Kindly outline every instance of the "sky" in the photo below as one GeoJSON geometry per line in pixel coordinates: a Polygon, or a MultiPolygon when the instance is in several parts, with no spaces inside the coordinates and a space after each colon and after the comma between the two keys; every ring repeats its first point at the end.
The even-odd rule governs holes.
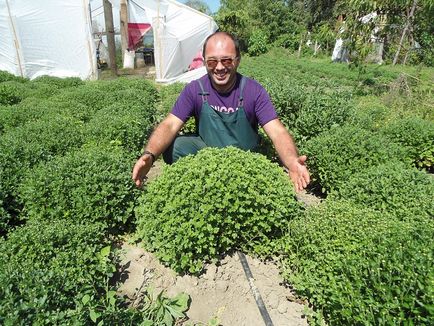
{"type": "MultiPolygon", "coordinates": [[[[216,13],[219,8],[220,4],[220,0],[201,0],[208,5],[212,13],[216,13]]],[[[189,0],[178,0],[183,3],[184,3],[188,1],[189,0]]]]}

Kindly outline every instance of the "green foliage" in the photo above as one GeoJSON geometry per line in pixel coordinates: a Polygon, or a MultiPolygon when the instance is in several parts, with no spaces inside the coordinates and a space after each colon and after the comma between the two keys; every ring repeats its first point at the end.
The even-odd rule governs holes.
{"type": "Polygon", "coordinates": [[[125,227],[132,213],[136,195],[136,191],[130,177],[132,162],[131,157],[119,148],[115,146],[106,146],[100,145],[85,147],[79,150],[70,152],[64,156],[59,156],[47,163],[39,165],[31,170],[25,177],[19,189],[20,199],[23,204],[26,217],[33,219],[42,219],[46,220],[55,219],[77,219],[95,222],[103,222],[116,232],[125,227]]]}
{"type": "Polygon", "coordinates": [[[15,81],[19,82],[24,83],[28,81],[29,80],[21,77],[15,76],[5,71],[0,70],[0,83],[2,83],[8,81],[15,81]]]}
{"type": "Polygon", "coordinates": [[[239,41],[241,51],[247,50],[247,45],[251,32],[250,30],[251,22],[248,11],[245,9],[247,4],[245,0],[241,0],[242,4],[238,7],[230,9],[226,9],[222,6],[217,13],[215,18],[220,30],[233,34],[239,41]]]}
{"type": "Polygon", "coordinates": [[[409,116],[400,119],[396,119],[391,121],[380,129],[380,132],[384,134],[407,149],[409,153],[410,157],[418,168],[422,168],[434,172],[434,122],[422,119],[416,116],[409,116]]]}
{"type": "Polygon", "coordinates": [[[145,297],[143,305],[142,310],[146,319],[150,322],[150,326],[155,324],[165,326],[170,326],[175,325],[176,320],[185,318],[186,317],[185,313],[188,308],[190,299],[189,295],[182,293],[179,294],[173,298],[166,297],[162,290],[158,295],[154,297],[153,293],[148,291],[145,297]]]}
{"type": "Polygon", "coordinates": [[[0,323],[4,325],[57,324],[68,324],[66,321],[71,319],[78,300],[86,293],[98,293],[104,287],[108,277],[115,267],[99,252],[108,244],[104,237],[103,229],[100,224],[90,224],[79,220],[73,221],[55,220],[42,221],[34,221],[9,233],[7,240],[0,240],[0,323]]]}
{"type": "Polygon", "coordinates": [[[392,109],[384,104],[378,96],[369,95],[371,96],[364,96],[362,100],[358,101],[356,105],[352,115],[349,119],[350,123],[370,131],[376,132],[395,115],[392,109]]]}
{"type": "Polygon", "coordinates": [[[98,111],[86,125],[85,135],[86,141],[100,144],[107,143],[113,143],[121,145],[125,149],[132,153],[139,155],[146,139],[149,135],[154,122],[154,112],[145,103],[133,105],[122,103],[106,107],[98,111]]]}
{"type": "Polygon", "coordinates": [[[398,220],[389,215],[362,208],[351,203],[330,201],[307,211],[306,215],[290,221],[288,234],[282,242],[286,256],[283,261],[284,277],[296,290],[298,294],[308,298],[318,313],[325,318],[326,323],[330,325],[398,325],[402,324],[429,325],[434,323],[434,289],[432,285],[434,280],[432,240],[434,236],[434,227],[431,218],[398,220]]]}
{"type": "Polygon", "coordinates": [[[298,48],[300,40],[300,37],[298,33],[286,33],[278,36],[276,40],[274,41],[272,45],[276,47],[281,47],[290,50],[291,52],[295,52],[298,48]]]}
{"type": "Polygon", "coordinates": [[[8,81],[0,83],[0,105],[11,105],[16,104],[22,101],[27,95],[27,85],[17,81],[8,81]]]}
{"type": "Polygon", "coordinates": [[[49,76],[41,76],[31,81],[31,83],[35,85],[38,84],[43,84],[51,86],[53,88],[61,89],[63,88],[76,87],[84,84],[85,82],[80,79],[81,78],[75,77],[70,77],[64,78],[49,76]]]}
{"type": "Polygon", "coordinates": [[[400,163],[393,162],[389,162],[378,166],[374,166],[354,174],[336,191],[331,192],[327,200],[345,199],[377,210],[386,213],[388,212],[401,219],[408,218],[416,219],[430,217],[434,211],[434,203],[433,199],[434,189],[434,179],[426,173],[413,168],[407,167],[400,163]]]}
{"type": "Polygon", "coordinates": [[[293,127],[291,130],[299,143],[310,139],[332,128],[344,125],[349,118],[353,115],[354,109],[351,100],[351,93],[335,91],[327,93],[325,90],[317,89],[307,93],[301,104],[301,108],[295,119],[293,127]]]}
{"type": "Polygon", "coordinates": [[[253,31],[248,41],[248,51],[249,55],[256,56],[267,52],[268,48],[268,37],[267,33],[262,30],[258,29],[253,31]]]}
{"type": "Polygon", "coordinates": [[[348,126],[334,128],[321,134],[316,137],[311,139],[304,144],[301,151],[309,157],[308,166],[312,175],[321,186],[323,192],[328,192],[333,189],[339,189],[341,185],[345,183],[351,175],[367,168],[391,161],[401,161],[409,165],[412,163],[406,150],[383,135],[377,133],[373,133],[355,126],[346,125],[348,126]]]}
{"type": "Polygon", "coordinates": [[[11,219],[10,214],[6,211],[5,206],[6,208],[5,201],[5,194],[2,188],[2,184],[0,182],[0,238],[3,234],[8,232],[10,228],[9,223],[11,219]]]}
{"type": "Polygon", "coordinates": [[[16,189],[22,180],[26,171],[37,164],[41,164],[50,160],[57,155],[61,155],[72,149],[80,146],[83,142],[83,125],[80,121],[67,116],[55,115],[42,118],[36,121],[31,121],[24,125],[11,130],[0,137],[0,173],[1,187],[4,194],[3,206],[14,218],[18,214],[21,208],[16,201],[16,189]]]}
{"type": "MultiPolygon", "coordinates": [[[[172,109],[175,104],[177,99],[184,88],[186,84],[177,82],[166,86],[163,86],[160,90],[160,95],[161,101],[158,112],[157,116],[158,121],[163,120],[172,109]]],[[[190,118],[184,125],[180,131],[180,134],[196,134],[197,132],[196,127],[196,123],[194,118],[190,118]]]]}
{"type": "Polygon", "coordinates": [[[187,0],[185,3],[186,5],[203,13],[209,15],[211,15],[211,11],[208,5],[204,1],[200,0],[187,0]]]}
{"type": "Polygon", "coordinates": [[[155,251],[158,257],[178,272],[198,273],[202,270],[204,262],[217,258],[221,255],[238,248],[259,254],[270,254],[273,249],[273,239],[280,235],[283,227],[289,220],[300,212],[300,206],[295,200],[293,186],[289,179],[278,166],[270,162],[260,154],[255,154],[230,147],[223,149],[208,148],[201,151],[195,156],[189,156],[164,169],[163,175],[149,185],[146,192],[140,199],[136,211],[137,225],[137,235],[148,249],[155,251]]]}
{"type": "Polygon", "coordinates": [[[69,116],[85,122],[88,120],[93,113],[88,107],[73,100],[67,101],[55,98],[44,99],[28,97],[16,105],[6,106],[0,109],[0,132],[6,132],[15,128],[23,125],[28,122],[39,120],[49,120],[55,115],[61,115],[65,117],[69,116]]]}
{"type": "Polygon", "coordinates": [[[178,98],[184,88],[186,84],[178,82],[174,83],[168,85],[162,86],[159,91],[160,95],[160,99],[161,99],[158,111],[158,122],[162,121],[172,109],[178,98]]]}

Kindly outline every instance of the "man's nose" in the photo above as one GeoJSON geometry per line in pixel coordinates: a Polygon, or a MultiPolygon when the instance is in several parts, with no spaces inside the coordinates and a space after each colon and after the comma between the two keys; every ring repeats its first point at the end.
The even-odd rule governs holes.
{"type": "Polygon", "coordinates": [[[221,70],[225,69],[225,67],[220,60],[217,62],[216,68],[217,70],[221,70]]]}

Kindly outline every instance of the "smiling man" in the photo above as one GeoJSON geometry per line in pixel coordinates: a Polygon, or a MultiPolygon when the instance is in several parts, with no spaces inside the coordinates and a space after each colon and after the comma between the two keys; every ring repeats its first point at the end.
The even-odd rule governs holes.
{"type": "Polygon", "coordinates": [[[259,145],[258,126],[262,127],[271,140],[282,162],[288,170],[289,175],[297,192],[304,189],[310,181],[309,173],[305,165],[306,156],[299,156],[294,141],[279,119],[268,94],[260,84],[253,80],[241,75],[237,71],[241,57],[238,43],[231,34],[223,32],[216,32],[208,37],[204,43],[203,52],[207,75],[188,84],[181,93],[171,112],[157,127],[150,138],[143,154],[136,163],[133,169],[132,177],[137,186],[141,186],[156,157],[162,154],[165,162],[170,164],[182,157],[191,154],[195,154],[201,149],[207,147],[220,147],[233,146],[246,150],[254,151],[259,145]],[[191,117],[195,117],[198,135],[189,135],[179,136],[178,133],[184,124],[191,117]]]}

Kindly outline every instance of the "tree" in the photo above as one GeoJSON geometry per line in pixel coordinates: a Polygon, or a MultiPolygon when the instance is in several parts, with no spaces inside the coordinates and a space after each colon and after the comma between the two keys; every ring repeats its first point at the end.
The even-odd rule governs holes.
{"type": "Polygon", "coordinates": [[[189,0],[185,2],[186,5],[203,13],[209,15],[211,15],[211,11],[209,7],[206,3],[201,0],[189,0]]]}

